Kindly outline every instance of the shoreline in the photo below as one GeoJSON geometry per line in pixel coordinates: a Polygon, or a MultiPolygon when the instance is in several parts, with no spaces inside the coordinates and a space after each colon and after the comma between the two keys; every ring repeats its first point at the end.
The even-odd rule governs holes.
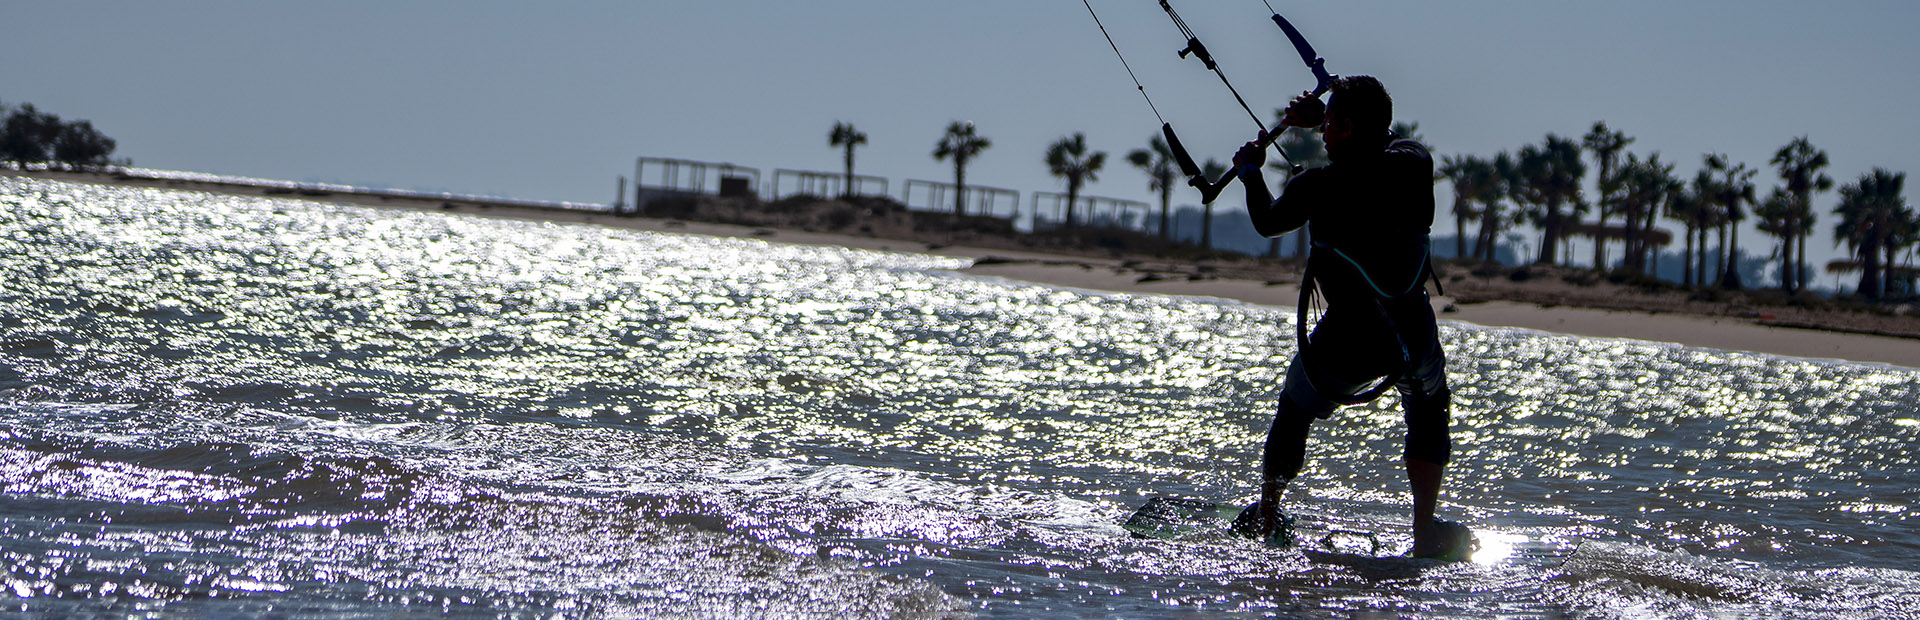
{"type": "MultiPolygon", "coordinates": [[[[268,197],[570,224],[584,224],[646,231],[757,239],[776,242],[938,255],[970,259],[975,264],[956,273],[1123,294],[1177,295],[1220,298],[1256,304],[1291,307],[1297,303],[1297,285],[1239,274],[1204,275],[1174,268],[1157,269],[1149,262],[1033,251],[941,244],[845,234],[618,215],[524,202],[467,197],[425,197],[378,191],[298,191],[237,183],[117,176],[112,173],[28,172],[0,169],[0,174],[83,183],[165,188],[249,196],[268,197]]],[[[1803,358],[1886,364],[1911,369],[1920,368],[1920,338],[1766,324],[1772,317],[1753,318],[1652,310],[1606,309],[1492,299],[1484,301],[1479,294],[1457,294],[1433,297],[1438,319],[1491,327],[1510,327],[1586,337],[1627,339],[1803,358]]],[[[1457,275],[1442,283],[1451,294],[1463,278],[1457,275]]]]}

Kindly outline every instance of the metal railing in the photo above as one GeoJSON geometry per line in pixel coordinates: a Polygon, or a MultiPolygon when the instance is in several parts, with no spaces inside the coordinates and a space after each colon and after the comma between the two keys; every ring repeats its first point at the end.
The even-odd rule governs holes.
{"type": "MultiPolygon", "coordinates": [[[[774,169],[771,183],[766,193],[769,198],[776,200],[795,195],[807,195],[825,197],[838,197],[848,192],[844,189],[846,177],[845,173],[783,169],[774,169]]],[[[888,194],[888,179],[881,177],[855,174],[853,192],[857,195],[883,196],[888,194]],[[874,184],[878,186],[877,191],[873,189],[874,184]]]]}
{"type": "MultiPolygon", "coordinates": [[[[845,194],[846,174],[833,172],[786,169],[774,169],[768,183],[762,186],[760,169],[732,164],[659,157],[638,157],[635,164],[632,212],[643,212],[648,203],[659,199],[709,195],[748,196],[777,200],[797,195],[811,195],[829,198],[845,194]]],[[[970,215],[1008,219],[1020,230],[1034,231],[1058,228],[1064,224],[1066,195],[1058,192],[1035,191],[1023,214],[1020,193],[1011,189],[969,184],[966,189],[965,212],[970,215]]],[[[1075,198],[1075,226],[1126,228],[1151,232],[1158,225],[1147,202],[1108,197],[1084,195],[1075,198]]],[[[899,201],[910,210],[943,213],[954,212],[956,187],[952,183],[907,178],[899,201]]],[[[889,196],[889,180],[883,177],[856,174],[853,190],[856,195],[889,196]]]]}
{"type": "MultiPolygon", "coordinates": [[[[1151,207],[1147,202],[1099,196],[1079,195],[1075,201],[1075,227],[1103,227],[1148,230],[1151,207]]],[[[1033,229],[1037,231],[1055,229],[1065,224],[1067,193],[1037,191],[1032,193],[1031,211],[1033,215],[1033,229]]]]}
{"type": "MultiPolygon", "coordinates": [[[[1019,194],[1013,190],[969,184],[966,188],[965,214],[998,217],[1014,220],[1019,213],[1019,194]]],[[[910,179],[905,182],[901,202],[910,209],[924,211],[952,213],[955,205],[954,194],[957,187],[950,183],[910,179]]]]}
{"type": "Polygon", "coordinates": [[[634,211],[644,211],[647,203],[664,198],[703,195],[756,195],[755,188],[759,186],[760,173],[758,169],[731,164],[656,157],[638,157],[636,161],[634,178],[635,192],[634,211]]]}

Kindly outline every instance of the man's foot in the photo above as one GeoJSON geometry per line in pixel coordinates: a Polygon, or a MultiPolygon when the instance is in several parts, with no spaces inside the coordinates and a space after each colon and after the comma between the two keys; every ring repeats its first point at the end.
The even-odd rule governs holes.
{"type": "Polygon", "coordinates": [[[1278,502],[1258,500],[1246,507],[1234,521],[1231,528],[1234,533],[1250,539],[1260,540],[1272,546],[1287,546],[1293,542],[1292,532],[1293,518],[1278,509],[1278,502]]]}
{"type": "Polygon", "coordinates": [[[1434,518],[1429,526],[1423,527],[1416,525],[1414,529],[1415,543],[1410,555],[1415,558],[1456,561],[1469,559],[1474,551],[1478,550],[1478,542],[1469,528],[1457,522],[1434,518]]]}

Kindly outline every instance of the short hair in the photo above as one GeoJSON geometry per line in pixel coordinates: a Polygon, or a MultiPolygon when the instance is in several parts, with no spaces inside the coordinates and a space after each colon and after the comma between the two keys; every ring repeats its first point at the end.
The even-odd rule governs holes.
{"type": "Polygon", "coordinates": [[[1331,87],[1332,94],[1329,101],[1329,114],[1337,110],[1337,115],[1351,124],[1357,135],[1385,135],[1389,131],[1392,120],[1392,100],[1384,86],[1374,77],[1362,75],[1338,77],[1331,87]]]}

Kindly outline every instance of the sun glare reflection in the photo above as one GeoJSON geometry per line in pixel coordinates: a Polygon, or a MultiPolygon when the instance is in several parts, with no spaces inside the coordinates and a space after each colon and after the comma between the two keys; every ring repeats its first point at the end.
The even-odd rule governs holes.
{"type": "Polygon", "coordinates": [[[1391,396],[1314,425],[1313,461],[1289,497],[1306,530],[1363,532],[1375,542],[1324,558],[1218,535],[1173,541],[1132,540],[1118,524],[1150,494],[1242,501],[1254,493],[1262,440],[1293,339],[1288,310],[1202,299],[1093,293],[956,275],[956,259],[0,177],[0,523],[0,580],[29,614],[122,615],[109,599],[182,615],[387,615],[424,609],[478,615],[749,616],[790,608],[799,616],[938,617],[946,615],[1159,616],[1168,611],[1276,613],[1402,609],[1437,616],[1491,617],[1642,608],[1686,613],[1701,601],[1761,601],[1789,615],[1854,618],[1848,600],[1895,609],[1920,581],[1879,549],[1915,548],[1916,464],[1896,458],[1920,439],[1915,372],[1446,324],[1456,446],[1443,513],[1481,528],[1473,565],[1411,564],[1400,404],[1391,396]]]}

